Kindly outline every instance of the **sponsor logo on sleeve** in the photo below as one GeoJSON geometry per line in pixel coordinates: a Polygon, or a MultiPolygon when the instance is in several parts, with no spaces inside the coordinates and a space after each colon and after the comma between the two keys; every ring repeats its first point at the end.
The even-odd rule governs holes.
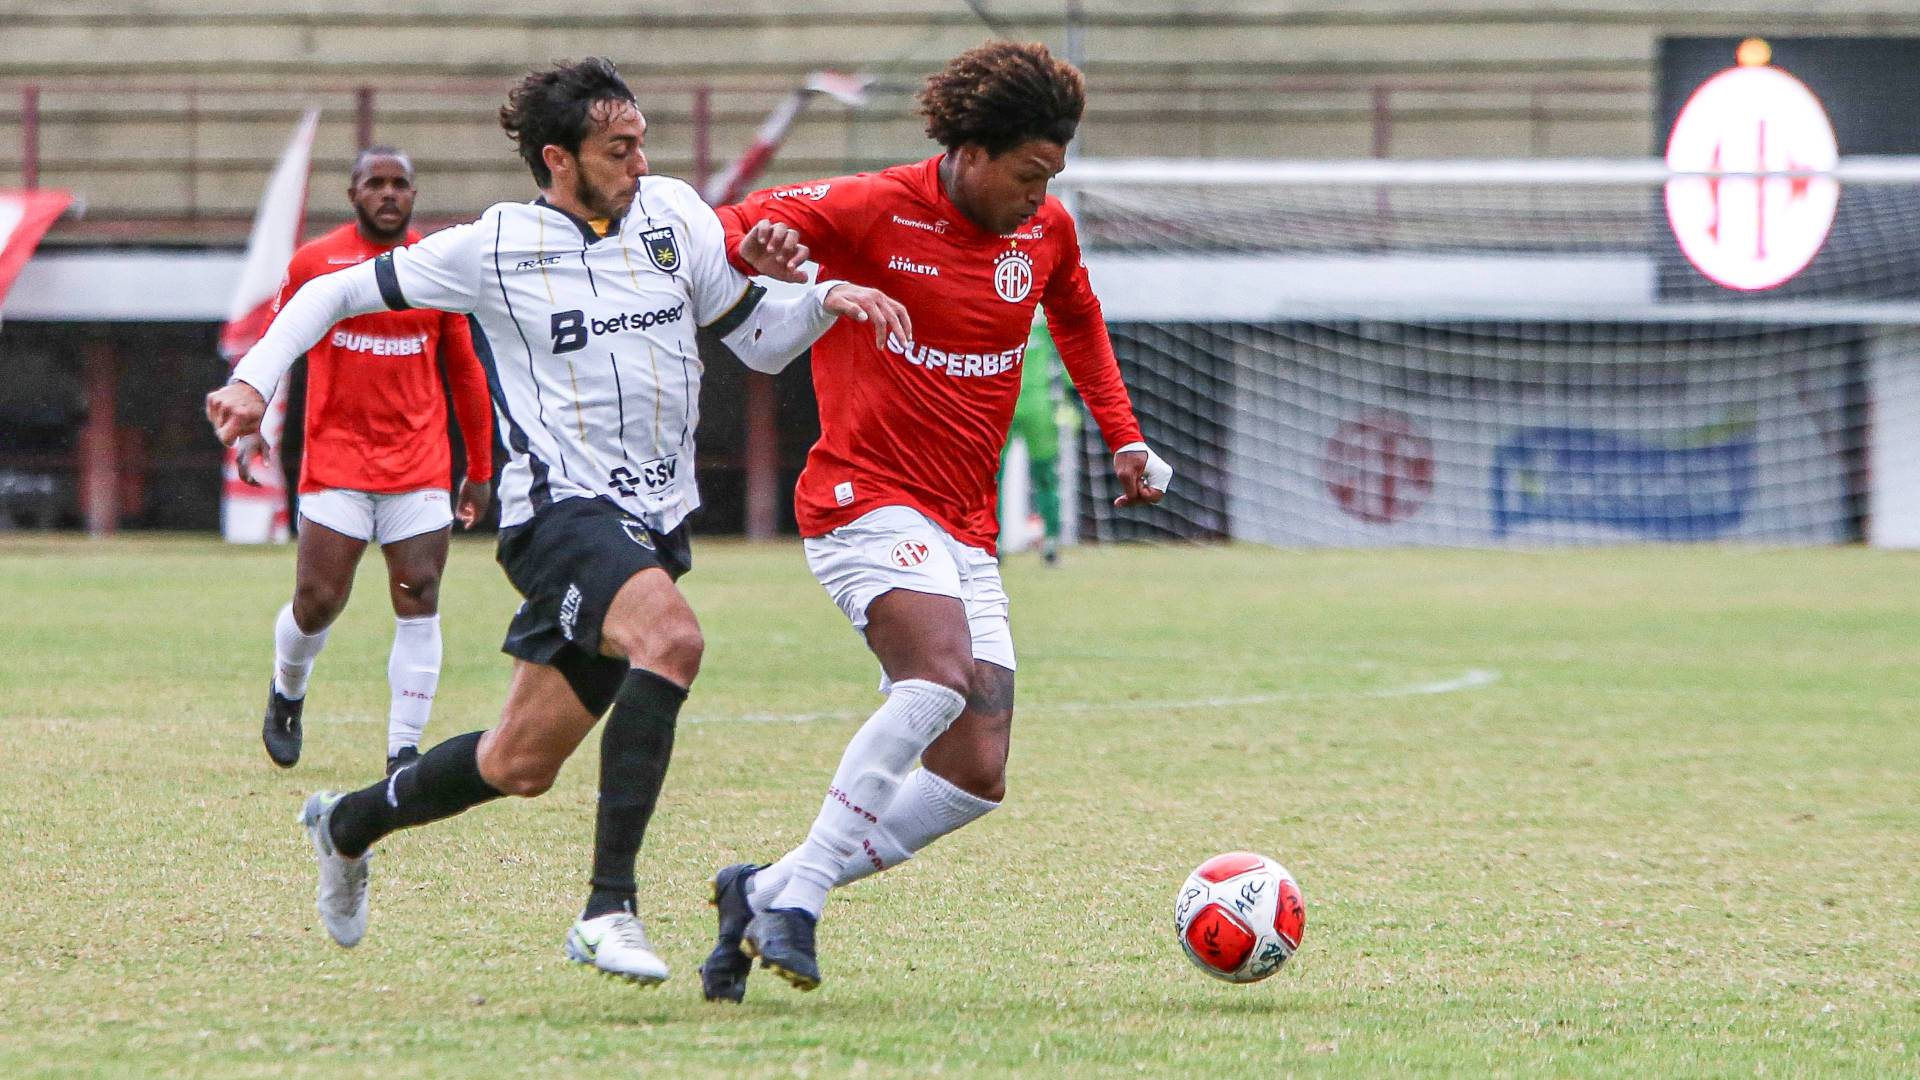
{"type": "Polygon", "coordinates": [[[776,190],[772,194],[775,199],[803,198],[814,201],[818,201],[827,195],[831,187],[831,183],[818,183],[819,184],[793,186],[776,190]]]}
{"type": "Polygon", "coordinates": [[[837,504],[841,506],[850,505],[855,499],[853,484],[849,482],[839,482],[834,489],[834,494],[837,504]]]}

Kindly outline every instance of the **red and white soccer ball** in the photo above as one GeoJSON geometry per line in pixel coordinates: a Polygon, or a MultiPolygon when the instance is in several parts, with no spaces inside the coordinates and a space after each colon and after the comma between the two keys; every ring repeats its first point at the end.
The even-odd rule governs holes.
{"type": "Polygon", "coordinates": [[[1289,872],[1277,862],[1253,852],[1232,852],[1214,856],[1200,865],[1182,886],[1175,905],[1175,927],[1185,953],[1203,972],[1230,983],[1253,983],[1273,975],[1299,947],[1305,924],[1305,910],[1300,890],[1289,872]]]}

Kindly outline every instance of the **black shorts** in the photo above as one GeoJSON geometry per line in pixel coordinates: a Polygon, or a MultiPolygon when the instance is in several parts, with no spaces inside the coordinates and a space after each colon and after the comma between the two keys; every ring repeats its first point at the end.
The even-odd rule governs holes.
{"type": "Polygon", "coordinates": [[[626,660],[600,655],[602,625],[618,591],[638,572],[658,567],[677,580],[692,567],[689,531],[685,522],[665,534],[657,533],[608,498],[567,498],[544,507],[529,521],[500,531],[496,557],[524,601],[512,620],[501,650],[514,657],[560,669],[590,712],[604,713],[629,669],[626,660]]]}

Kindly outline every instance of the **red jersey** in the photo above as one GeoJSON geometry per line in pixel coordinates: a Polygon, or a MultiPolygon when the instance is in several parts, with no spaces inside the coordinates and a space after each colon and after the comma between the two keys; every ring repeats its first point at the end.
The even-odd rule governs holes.
{"type": "Polygon", "coordinates": [[[1142,438],[1078,246],[1074,223],[1059,200],[1051,197],[1017,232],[992,235],[966,220],[943,190],[935,158],[882,171],[766,190],[718,211],[735,264],[751,274],[736,252],[743,234],[762,219],[794,226],[820,266],[820,275],[882,290],[908,308],[916,340],[876,347],[870,325],[840,319],[812,348],[812,365],[822,431],[796,489],[796,517],[803,536],[820,536],[882,505],[905,505],[921,511],[964,543],[993,552],[997,533],[997,470],[1021,386],[1021,369],[1036,305],[1042,304],[1065,368],[1113,450],[1142,438]]]}
{"type": "MultiPolygon", "coordinates": [[[[299,488],[300,493],[339,488],[377,493],[396,493],[446,485],[451,473],[446,409],[439,371],[443,361],[465,445],[468,478],[482,483],[491,479],[491,406],[485,377],[474,351],[465,317],[430,309],[363,314],[340,321],[309,353],[304,447],[299,488]]],[[[297,249],[272,309],[276,312],[306,281],[368,260],[390,249],[366,240],[351,222],[297,249]]],[[[418,233],[409,231],[406,244],[421,239],[418,233]]]]}

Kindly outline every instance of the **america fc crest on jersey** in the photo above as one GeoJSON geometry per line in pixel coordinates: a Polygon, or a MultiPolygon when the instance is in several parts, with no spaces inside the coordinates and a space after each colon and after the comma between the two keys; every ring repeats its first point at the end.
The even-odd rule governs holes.
{"type": "Polygon", "coordinates": [[[664,272],[673,273],[678,269],[681,260],[672,226],[666,226],[641,232],[641,240],[653,265],[664,272]]]}

